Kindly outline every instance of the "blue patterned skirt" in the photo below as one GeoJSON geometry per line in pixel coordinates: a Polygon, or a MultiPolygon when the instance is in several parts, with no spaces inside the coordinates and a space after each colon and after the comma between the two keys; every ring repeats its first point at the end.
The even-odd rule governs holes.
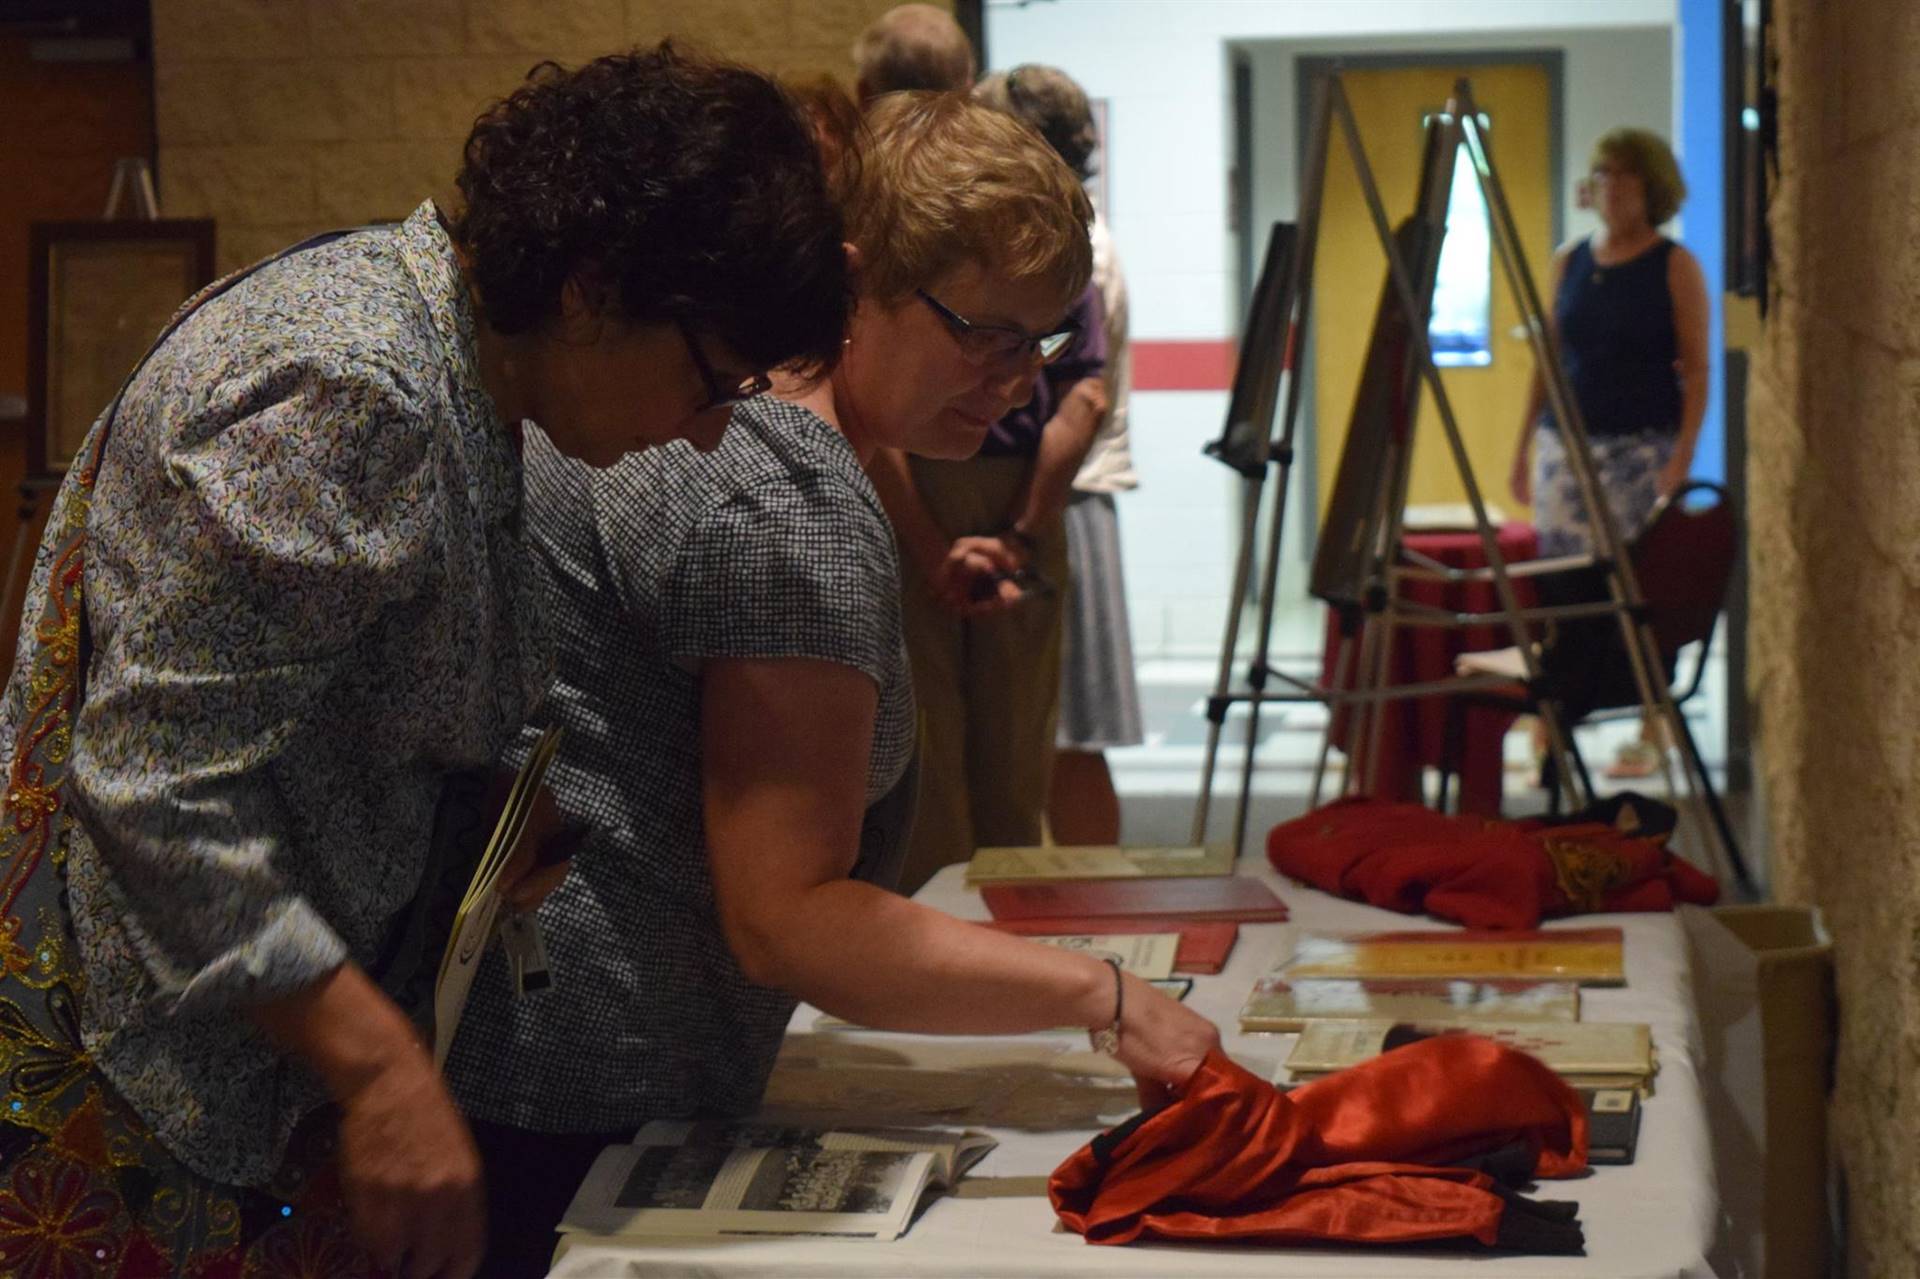
{"type": "MultiPolygon", "coordinates": [[[[1565,444],[1557,428],[1537,427],[1534,436],[1533,508],[1542,559],[1587,553],[1592,547],[1592,523],[1567,457],[1565,444]]],[[[1629,539],[1651,511],[1658,497],[1657,481],[1673,450],[1675,434],[1656,431],[1624,436],[1591,439],[1598,482],[1609,502],[1621,537],[1629,539]]]]}

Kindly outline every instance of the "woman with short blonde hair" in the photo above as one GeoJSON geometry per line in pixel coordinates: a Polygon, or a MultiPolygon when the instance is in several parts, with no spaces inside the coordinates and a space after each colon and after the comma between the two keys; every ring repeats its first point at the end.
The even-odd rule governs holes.
{"type": "Polygon", "coordinates": [[[1092,209],[1077,178],[1017,119],[954,94],[892,94],[877,100],[864,115],[865,143],[857,149],[858,162],[840,177],[848,240],[859,249],[859,291],[864,298],[895,302],[966,262],[989,263],[1015,280],[1052,280],[1062,291],[1062,312],[1091,278],[1092,254],[1087,229],[1092,209]]]}
{"type": "MultiPolygon", "coordinates": [[[[969,456],[1069,336],[1060,321],[1090,272],[1084,195],[1042,141],[1001,114],[958,98],[898,94],[879,101],[840,170],[858,292],[841,360],[825,379],[789,381],[738,408],[723,443],[706,457],[678,448],[595,473],[529,441],[527,528],[555,588],[558,682],[538,722],[567,728],[549,779],[563,812],[590,828],[569,879],[539,910],[555,983],[537,996],[517,1000],[498,955],[482,971],[448,1069],[487,1160],[494,1248],[487,1274],[523,1274],[551,1253],[553,1228],[598,1149],[651,1120],[754,1110],[797,1001],[876,1029],[985,1035],[1084,1025],[1149,1088],[1182,1084],[1219,1037],[1205,1018],[1091,956],[1042,946],[959,921],[892,893],[914,789],[915,710],[902,632],[894,535],[862,466],[880,447],[951,459],[969,456]]],[[[1009,566],[985,549],[960,545],[948,570],[958,590],[995,595],[1009,566]]]]}

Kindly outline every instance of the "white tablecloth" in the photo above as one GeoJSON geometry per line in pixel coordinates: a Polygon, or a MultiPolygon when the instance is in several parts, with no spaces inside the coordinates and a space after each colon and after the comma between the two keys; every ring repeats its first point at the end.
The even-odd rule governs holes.
{"type": "MultiPolygon", "coordinates": [[[[1539,1183],[1540,1197],[1578,1200],[1587,1242],[1586,1257],[1513,1257],[1410,1250],[1227,1248],[1206,1245],[1095,1247],[1058,1228],[1045,1198],[938,1199],[904,1237],[892,1242],[815,1239],[748,1239],[636,1245],[577,1237],[557,1260],[553,1279],[691,1276],[762,1277],[1033,1276],[1323,1276],[1342,1279],[1447,1276],[1639,1279],[1712,1279],[1709,1261],[1719,1209],[1697,1066],[1700,1056],[1686,942],[1675,916],[1662,914],[1579,917],[1565,926],[1619,925],[1625,932],[1626,987],[1583,990],[1583,1019],[1649,1023],[1660,1063],[1654,1093],[1645,1105],[1635,1164],[1594,1169],[1585,1179],[1539,1183]]],[[[1269,1074],[1291,1045],[1291,1036],[1238,1034],[1237,1011],[1251,985],[1278,958],[1287,925],[1242,925],[1239,941],[1223,974],[1198,980],[1188,1002],[1221,1026],[1228,1053],[1258,1073],[1269,1074]]],[[[1293,926],[1348,929],[1421,926],[1416,920],[1300,887],[1251,862],[1242,871],[1266,878],[1290,906],[1293,926]]],[[[1091,1129],[1043,1133],[988,1128],[1002,1143],[973,1172],[979,1178],[1045,1174],[1093,1135],[1091,1129]]],[[[962,884],[962,868],[951,866],[926,886],[917,899],[964,918],[987,919],[981,899],[962,884]]],[[[811,1030],[815,1010],[803,1007],[794,1018],[795,1034],[811,1030]]]]}

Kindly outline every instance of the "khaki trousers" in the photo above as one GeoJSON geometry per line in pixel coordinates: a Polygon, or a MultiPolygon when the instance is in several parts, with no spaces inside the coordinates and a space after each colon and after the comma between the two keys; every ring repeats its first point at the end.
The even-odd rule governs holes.
{"type": "MultiPolygon", "coordinates": [[[[910,895],[943,866],[969,860],[977,846],[1039,845],[1050,778],[1060,674],[1063,608],[1068,567],[1063,526],[1058,521],[1037,532],[1032,567],[1053,589],[1034,593],[1009,610],[979,619],[958,619],[934,602],[916,565],[904,563],[903,620],[921,719],[921,790],[900,889],[910,895]]],[[[992,456],[959,462],[911,459],[916,486],[938,525],[952,537],[991,533],[1005,526],[1009,507],[1031,468],[1031,459],[992,456]]]]}

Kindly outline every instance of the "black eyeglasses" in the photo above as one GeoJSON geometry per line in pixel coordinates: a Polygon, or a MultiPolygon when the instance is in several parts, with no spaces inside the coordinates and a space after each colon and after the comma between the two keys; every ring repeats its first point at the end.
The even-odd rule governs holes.
{"type": "Polygon", "coordinates": [[[1056,331],[1043,334],[1032,334],[1013,326],[976,324],[950,309],[923,289],[917,289],[915,294],[943,319],[967,359],[978,364],[1038,359],[1043,363],[1049,363],[1063,355],[1078,332],[1078,326],[1069,321],[1056,331]]]}
{"type": "Polygon", "coordinates": [[[675,322],[702,384],[707,399],[695,412],[703,413],[719,408],[732,406],[764,393],[771,388],[771,380],[765,373],[757,373],[741,378],[735,385],[729,386],[716,373],[685,323],[675,322]]]}

